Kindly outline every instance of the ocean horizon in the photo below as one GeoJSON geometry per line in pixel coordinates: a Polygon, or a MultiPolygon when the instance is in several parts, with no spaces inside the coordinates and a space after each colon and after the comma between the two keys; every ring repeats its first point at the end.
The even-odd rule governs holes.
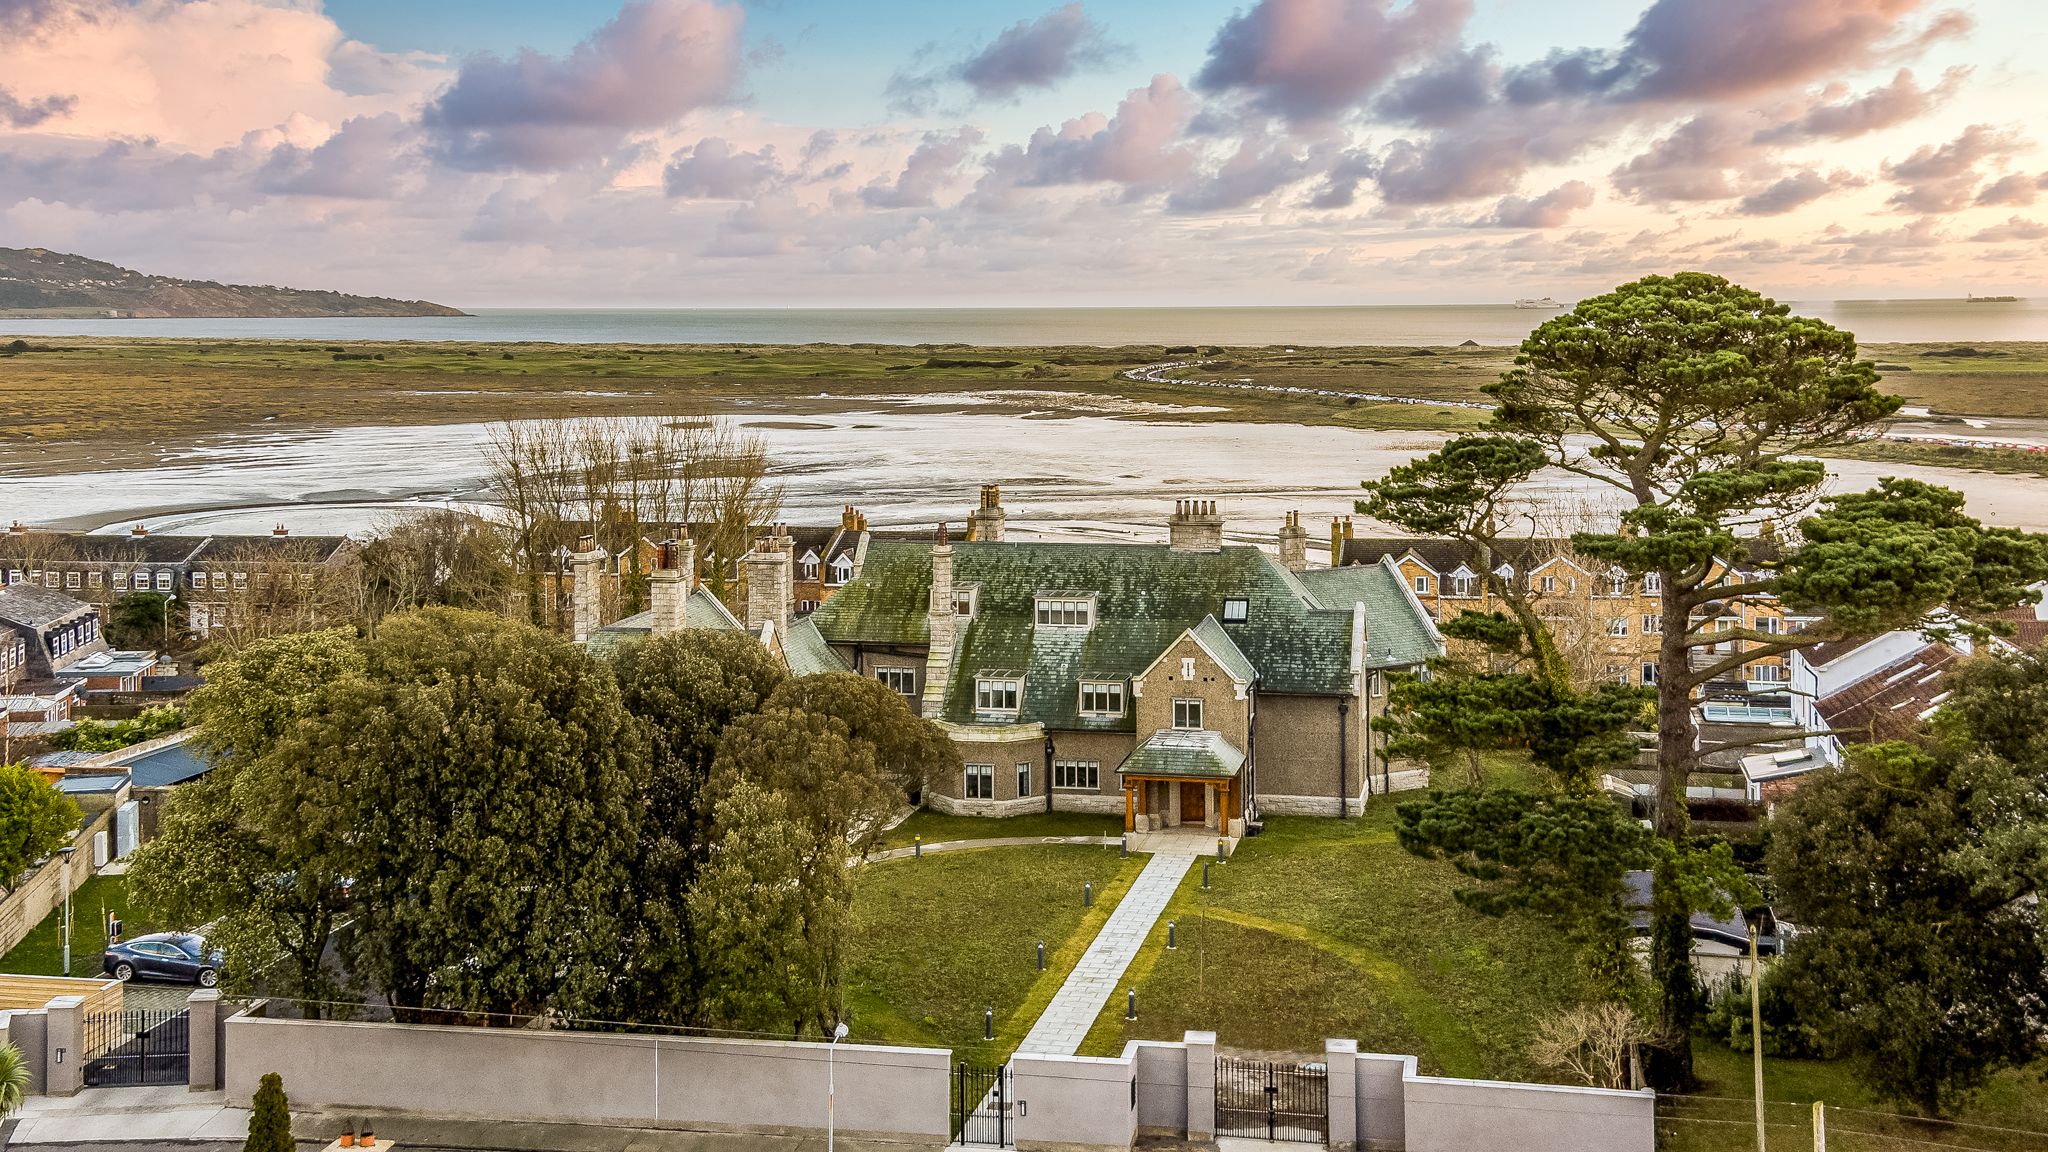
{"type": "MultiPolygon", "coordinates": [[[[1468,340],[1493,348],[1514,346],[1535,326],[1560,311],[1503,304],[1093,308],[479,309],[464,317],[327,318],[0,318],[0,338],[86,336],[216,339],[461,342],[537,342],[575,344],[806,344],[963,345],[1007,347],[1159,345],[1286,346],[1454,346],[1468,340]]],[[[1993,303],[1950,299],[1787,301],[1796,313],[1829,321],[1869,343],[2048,341],[2048,298],[1993,303]]]]}

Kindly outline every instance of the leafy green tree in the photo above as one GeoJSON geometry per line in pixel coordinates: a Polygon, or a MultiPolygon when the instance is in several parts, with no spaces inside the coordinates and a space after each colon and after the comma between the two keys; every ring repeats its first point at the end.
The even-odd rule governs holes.
{"type": "Polygon", "coordinates": [[[1979,659],[1956,673],[1933,738],[1855,748],[1844,771],[1811,778],[1773,818],[1768,862],[1781,894],[1779,907],[1802,929],[1783,963],[1786,988],[1831,1051],[1852,1058],[1870,1090],[1933,1115],[1951,1111],[2001,1068],[2022,1066],[2048,1053],[2048,942],[2036,904],[2048,882],[2048,768],[2039,729],[2048,692],[2048,659],[2037,653],[2011,659],[1979,659]]]}
{"type": "Polygon", "coordinates": [[[845,724],[830,716],[794,709],[776,709],[741,718],[726,729],[714,767],[713,792],[720,799],[742,780],[782,795],[789,805],[789,814],[820,840],[844,855],[878,834],[880,824],[907,801],[891,772],[880,764],[874,745],[850,735],[845,724]]]}
{"type": "Polygon", "coordinates": [[[587,653],[531,626],[480,613],[438,608],[389,617],[363,648],[367,674],[324,690],[319,710],[279,745],[279,754],[303,758],[314,774],[347,780],[355,924],[350,950],[358,971],[402,1009],[428,1009],[500,1019],[543,1012],[582,1013],[599,1002],[620,948],[618,902],[635,844],[634,771],[642,752],[613,676],[587,653]]]}
{"type": "Polygon", "coordinates": [[[627,893],[619,903],[624,963],[613,975],[606,1014],[615,1019],[677,1024],[696,1023],[706,978],[699,962],[689,896],[712,843],[714,814],[707,784],[722,733],[736,720],[759,711],[787,676],[782,666],[752,636],[735,632],[687,630],[621,646],[611,659],[622,702],[647,753],[636,778],[636,808],[641,813],[627,893]]]}
{"type": "Polygon", "coordinates": [[[281,1077],[277,1072],[263,1074],[254,1098],[244,1152],[293,1152],[295,1146],[291,1133],[291,1118],[281,1077]]]}
{"type": "Polygon", "coordinates": [[[209,940],[227,956],[225,979],[231,989],[251,990],[259,981],[268,993],[306,1000],[305,1012],[317,1019],[346,986],[324,957],[334,927],[347,912],[347,880],[355,866],[348,811],[346,766],[303,759],[286,748],[298,727],[318,714],[326,694],[365,676],[365,659],[350,631],[332,630],[260,639],[209,666],[207,684],[192,696],[189,713],[199,727],[192,740],[211,765],[208,773],[178,788],[163,815],[158,835],[137,850],[128,874],[131,895],[157,922],[209,926],[209,940]]]}
{"type": "Polygon", "coordinates": [[[27,1059],[17,1045],[0,1043],[0,1121],[21,1110],[23,1106],[32,1083],[32,1076],[27,1059]]]}
{"type": "Polygon", "coordinates": [[[11,890],[30,866],[57,851],[78,829],[82,818],[77,805],[40,774],[25,764],[0,764],[0,888],[11,890]]]}
{"type": "Polygon", "coordinates": [[[53,739],[52,743],[56,748],[96,753],[114,751],[181,730],[187,724],[183,710],[171,705],[147,707],[138,716],[113,722],[85,720],[53,739]]]}
{"type": "MultiPolygon", "coordinates": [[[[1657,661],[1657,834],[1675,846],[1688,838],[1685,785],[1698,756],[1693,701],[1707,683],[1748,664],[1855,631],[1916,626],[1927,612],[1946,603],[1966,612],[2027,601],[2026,583],[2048,576],[2048,554],[2038,536],[1981,526],[1962,513],[1959,495],[1916,481],[1888,480],[1876,491],[1823,500],[1824,468],[1812,455],[1857,440],[1897,410],[1900,401],[1879,391],[1875,366],[1859,357],[1854,337],[1714,275],[1690,272],[1625,284],[1539,326],[1523,344],[1513,369],[1486,389],[1500,403],[1486,435],[1461,438],[1378,486],[1361,508],[1419,530],[1442,531],[1483,543],[1501,530],[1501,516],[1540,464],[1592,481],[1621,501],[1617,530],[1573,535],[1574,549],[1636,578],[1654,576],[1660,585],[1662,619],[1657,661]],[[1814,622],[1798,633],[1710,629],[1699,622],[1771,597],[1814,622]],[[1765,524],[1796,525],[1778,556],[1758,549],[1758,529],[1765,524]],[[1728,566],[1773,568],[1761,579],[1731,582],[1728,566]]],[[[1673,895],[1687,888],[1676,852],[1659,863],[1651,964],[1661,990],[1660,1025],[1671,1046],[1651,1061],[1651,1079],[1669,1089],[1692,1082],[1689,1035],[1702,1007],[1691,965],[1689,909],[1673,895]]]]}
{"type": "Polygon", "coordinates": [[[111,605],[105,624],[107,641],[117,648],[135,650],[174,650],[182,647],[190,639],[185,602],[163,593],[137,591],[118,598],[111,605]]]}
{"type": "MultiPolygon", "coordinates": [[[[913,713],[902,695],[875,679],[848,672],[821,674],[786,680],[772,695],[765,709],[792,708],[833,718],[844,725],[850,738],[871,745],[877,763],[892,777],[895,788],[906,795],[921,790],[929,781],[957,770],[960,763],[957,749],[939,726],[913,713]]],[[[859,830],[854,845],[865,850],[880,832],[879,821],[859,830]]]]}
{"type": "Polygon", "coordinates": [[[707,864],[689,897],[692,918],[699,924],[706,956],[704,1002],[706,1022],[720,1027],[801,1034],[807,1026],[825,1036],[845,1014],[840,961],[849,931],[851,891],[841,846],[816,834],[793,813],[789,797],[742,779],[717,804],[717,832],[707,864]]]}

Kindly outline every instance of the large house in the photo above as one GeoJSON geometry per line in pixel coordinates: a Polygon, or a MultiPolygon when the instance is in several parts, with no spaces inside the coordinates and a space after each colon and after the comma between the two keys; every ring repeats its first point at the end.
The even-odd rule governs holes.
{"type": "Polygon", "coordinates": [[[132,592],[153,592],[175,597],[184,604],[189,627],[201,639],[250,613],[301,612],[323,580],[343,576],[357,554],[358,544],[348,536],[293,536],[283,525],[263,536],[184,536],[153,533],[141,524],[123,536],[32,530],[17,520],[0,539],[0,585],[55,590],[103,609],[132,592]]]}
{"type": "Polygon", "coordinates": [[[1246,821],[1281,813],[1351,814],[1394,778],[1367,723],[1384,705],[1384,672],[1421,667],[1442,645],[1426,613],[1390,565],[1345,572],[1305,572],[1306,532],[1292,515],[1280,531],[1279,560],[1256,547],[1223,545],[1223,521],[1212,501],[1178,501],[1164,544],[1011,542],[1002,539],[998,490],[985,489],[971,540],[955,543],[942,525],[929,541],[870,540],[861,572],[809,616],[783,629],[793,650],[881,680],[946,730],[962,757],[959,773],[931,782],[925,801],[940,811],[993,816],[1059,809],[1122,813],[1130,830],[1199,826],[1238,836],[1246,821]]]}

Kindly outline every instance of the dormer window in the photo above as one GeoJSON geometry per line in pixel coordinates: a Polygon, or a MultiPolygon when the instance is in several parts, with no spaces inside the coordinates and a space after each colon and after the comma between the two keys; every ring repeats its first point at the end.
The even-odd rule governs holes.
{"type": "Polygon", "coordinates": [[[1079,686],[1079,702],[1081,715],[1093,717],[1121,717],[1124,713],[1124,684],[1121,680],[1105,681],[1083,680],[1079,686]]]}
{"type": "Polygon", "coordinates": [[[1021,678],[999,677],[978,677],[976,681],[976,710],[978,714],[1015,716],[1018,712],[1021,695],[1021,678]]]}
{"type": "Polygon", "coordinates": [[[955,587],[954,610],[957,616],[966,619],[974,619],[978,596],[978,585],[969,584],[955,587]]]}
{"type": "Polygon", "coordinates": [[[1039,597],[1036,602],[1036,624],[1041,627],[1070,627],[1087,628],[1092,626],[1094,602],[1092,597],[1039,597]]]}
{"type": "Polygon", "coordinates": [[[1238,624],[1245,623],[1248,619],[1248,599],[1242,598],[1231,598],[1224,600],[1221,621],[1226,624],[1238,624]]]}
{"type": "Polygon", "coordinates": [[[800,578],[807,581],[814,581],[818,579],[820,571],[820,559],[814,551],[808,551],[798,562],[800,578]]]}
{"type": "Polygon", "coordinates": [[[1475,574],[1461,566],[1449,576],[1449,595],[1454,598],[1470,598],[1475,596],[1477,579],[1475,574]]]}
{"type": "Polygon", "coordinates": [[[1642,584],[1643,594],[1648,595],[1661,595],[1661,577],[1659,573],[1651,572],[1644,575],[1642,584]]]}
{"type": "Polygon", "coordinates": [[[830,573],[829,582],[836,585],[842,585],[852,580],[853,576],[853,562],[849,556],[842,554],[833,560],[830,566],[830,573]]]}
{"type": "Polygon", "coordinates": [[[1623,573],[1617,572],[1610,575],[1608,579],[1608,595],[1612,597],[1624,597],[1627,593],[1627,576],[1623,573]]]}
{"type": "Polygon", "coordinates": [[[1421,573],[1413,577],[1413,588],[1416,593],[1427,595],[1430,590],[1430,577],[1421,573]]]}

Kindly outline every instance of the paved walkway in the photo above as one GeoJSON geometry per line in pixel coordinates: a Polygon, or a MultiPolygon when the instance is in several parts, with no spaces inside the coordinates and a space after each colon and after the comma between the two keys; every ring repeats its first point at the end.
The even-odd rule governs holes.
{"type": "Polygon", "coordinates": [[[1152,857],[1017,1050],[1028,1054],[1073,1055],[1111,996],[1117,993],[1122,976],[1155,925],[1184,876],[1198,858],[1191,854],[1159,854],[1152,857]]]}
{"type": "MultiPolygon", "coordinates": [[[[1116,846],[1122,841],[1117,837],[1070,836],[1066,837],[1008,837],[960,840],[923,844],[924,854],[982,848],[1054,844],[1059,845],[1085,845],[1116,846]]],[[[875,862],[906,858],[916,854],[916,846],[912,845],[869,854],[866,861],[875,862]]]]}
{"type": "Polygon", "coordinates": [[[10,1147],[42,1144],[87,1145],[104,1142],[157,1141],[238,1141],[247,1137],[248,1109],[229,1106],[222,1091],[192,1093],[182,1085],[172,1086],[86,1089],[71,1098],[30,1097],[18,1115],[19,1121],[8,1141],[10,1147]]]}

